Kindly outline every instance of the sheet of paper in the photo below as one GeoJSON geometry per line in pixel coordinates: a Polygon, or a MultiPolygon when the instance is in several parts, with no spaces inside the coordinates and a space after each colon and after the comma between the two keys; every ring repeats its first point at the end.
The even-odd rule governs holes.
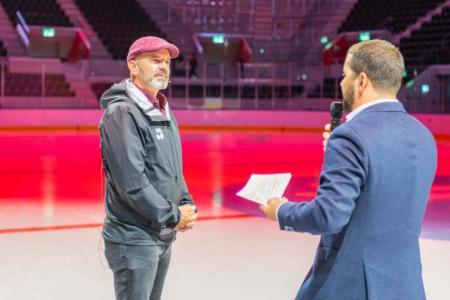
{"type": "Polygon", "coordinates": [[[276,197],[282,197],[287,186],[292,176],[292,173],[280,173],[276,174],[252,174],[243,189],[236,193],[236,195],[254,202],[261,204],[266,204],[269,199],[276,197]]]}

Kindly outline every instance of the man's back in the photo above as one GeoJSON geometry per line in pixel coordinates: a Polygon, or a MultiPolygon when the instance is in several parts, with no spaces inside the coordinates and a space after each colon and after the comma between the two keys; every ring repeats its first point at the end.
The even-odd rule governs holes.
{"type": "Polygon", "coordinates": [[[333,133],[333,139],[347,139],[354,144],[355,154],[347,156],[354,160],[352,164],[362,166],[364,174],[360,193],[348,224],[340,233],[323,235],[314,266],[321,268],[323,264],[328,264],[323,276],[313,275],[306,279],[302,299],[375,299],[424,299],[418,238],[427,200],[436,169],[436,147],[432,134],[415,119],[407,114],[400,103],[381,103],[365,109],[349,122],[343,125],[333,133]]]}

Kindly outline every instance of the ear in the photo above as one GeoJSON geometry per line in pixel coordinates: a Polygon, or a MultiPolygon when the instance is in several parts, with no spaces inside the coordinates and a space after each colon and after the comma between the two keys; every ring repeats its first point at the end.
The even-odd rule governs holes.
{"type": "Polygon", "coordinates": [[[134,76],[136,76],[138,72],[138,68],[136,60],[131,60],[127,63],[130,73],[134,76]]]}
{"type": "Polygon", "coordinates": [[[357,86],[357,88],[360,93],[362,93],[367,86],[369,82],[369,79],[366,73],[363,72],[358,75],[357,86]]]}

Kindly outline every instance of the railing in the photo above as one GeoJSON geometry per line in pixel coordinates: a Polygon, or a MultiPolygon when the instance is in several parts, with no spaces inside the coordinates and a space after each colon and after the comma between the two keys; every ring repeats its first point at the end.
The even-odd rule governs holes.
{"type": "MultiPolygon", "coordinates": [[[[173,74],[171,83],[165,93],[169,97],[172,108],[182,109],[228,109],[251,110],[329,110],[330,101],[341,100],[340,85],[341,66],[311,66],[292,63],[280,64],[221,64],[199,63],[198,78],[190,78],[187,65],[173,74]]],[[[55,60],[22,59],[13,61],[14,66],[4,58],[0,58],[0,108],[53,108],[57,107],[74,108],[98,108],[98,103],[77,98],[72,95],[55,95],[55,90],[49,87],[49,80],[59,77],[67,66],[55,60]],[[12,83],[10,76],[19,74],[27,74],[19,83],[12,83]],[[24,90],[33,91],[27,94],[24,90]],[[11,84],[17,84],[12,88],[11,84]],[[37,83],[38,87],[33,88],[37,83]]],[[[418,75],[415,82],[407,81],[398,98],[404,103],[408,111],[414,113],[450,113],[450,69],[437,66],[438,70],[418,75]]],[[[99,95],[112,84],[121,81],[129,75],[124,72],[121,76],[93,72],[87,60],[80,73],[87,72],[86,82],[103,84],[104,88],[99,95]]],[[[67,78],[73,84],[74,80],[67,78]]]]}
{"type": "MultiPolygon", "coordinates": [[[[407,110],[413,113],[436,113],[440,114],[445,113],[450,113],[450,65],[432,65],[416,76],[410,76],[416,74],[408,74],[410,75],[399,93],[399,97],[404,103],[407,110]]],[[[414,70],[414,68],[410,66],[409,70],[414,70]]],[[[418,66],[417,70],[420,70],[418,66]]]]}
{"type": "Polygon", "coordinates": [[[168,0],[169,6],[180,15],[184,24],[191,26],[193,32],[200,31],[220,31],[229,33],[252,34],[255,27],[255,15],[256,7],[262,5],[269,5],[273,19],[272,37],[277,38],[291,36],[298,30],[298,26],[303,22],[303,18],[314,8],[319,12],[324,10],[329,6],[336,7],[338,0],[244,0],[222,1],[206,1],[184,0],[168,0]]]}
{"type": "Polygon", "coordinates": [[[252,31],[254,20],[254,14],[255,0],[214,1],[173,0],[169,0],[168,3],[171,8],[180,15],[183,23],[190,26],[193,32],[204,31],[215,31],[232,32],[247,33],[252,31]]]}
{"type": "Polygon", "coordinates": [[[320,23],[324,23],[319,17],[329,15],[335,11],[338,6],[339,2],[338,0],[318,0],[311,4],[308,9],[305,13],[306,15],[299,27],[297,28],[295,37],[296,41],[305,43],[314,42],[320,40],[321,28],[320,23]]]}
{"type": "Polygon", "coordinates": [[[62,66],[59,60],[53,59],[42,60],[25,58],[21,58],[13,60],[1,57],[0,60],[0,108],[37,108],[60,107],[69,107],[78,108],[86,106],[81,100],[76,98],[74,93],[62,72],[62,66]]]}

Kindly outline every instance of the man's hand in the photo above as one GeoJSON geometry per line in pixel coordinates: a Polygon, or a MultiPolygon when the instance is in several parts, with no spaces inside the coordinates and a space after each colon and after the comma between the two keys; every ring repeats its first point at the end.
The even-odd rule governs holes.
{"type": "Polygon", "coordinates": [[[182,232],[186,231],[192,228],[198,216],[196,212],[196,207],[192,205],[182,205],[184,206],[179,206],[178,208],[180,212],[180,220],[175,229],[182,232]]]}
{"type": "Polygon", "coordinates": [[[325,152],[326,148],[327,142],[331,134],[331,126],[330,124],[326,124],[324,128],[324,132],[322,133],[323,139],[323,149],[325,152]]]}
{"type": "Polygon", "coordinates": [[[260,208],[266,215],[266,217],[274,221],[277,221],[277,216],[276,214],[279,206],[284,203],[288,201],[289,200],[283,197],[284,198],[276,198],[270,199],[266,205],[261,205],[260,208]]]}

